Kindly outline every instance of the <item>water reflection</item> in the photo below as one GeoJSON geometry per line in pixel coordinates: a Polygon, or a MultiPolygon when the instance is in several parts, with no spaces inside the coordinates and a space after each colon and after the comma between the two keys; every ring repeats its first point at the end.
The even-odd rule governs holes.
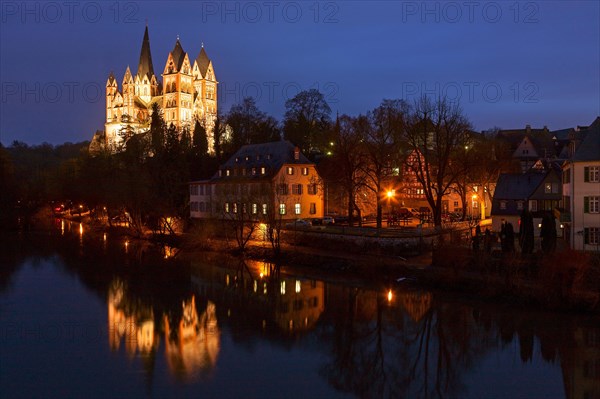
{"type": "Polygon", "coordinates": [[[209,301],[200,315],[196,306],[196,300],[194,294],[182,303],[180,312],[167,311],[157,318],[153,307],[145,304],[127,291],[126,283],[119,278],[115,278],[110,285],[107,297],[109,346],[114,351],[118,351],[124,341],[125,350],[129,357],[154,355],[159,347],[159,335],[163,333],[165,354],[170,371],[179,378],[193,380],[201,376],[210,374],[216,363],[220,347],[220,332],[218,327],[214,303],[209,301]]]}
{"type": "Polygon", "coordinates": [[[196,307],[195,295],[182,304],[183,313],[178,323],[170,322],[167,315],[163,315],[166,346],[165,350],[170,370],[178,376],[191,379],[210,374],[215,366],[220,348],[220,332],[218,328],[214,302],[208,302],[204,311],[199,317],[196,307]]]}
{"type": "Polygon", "coordinates": [[[132,357],[137,354],[146,355],[156,350],[159,341],[157,332],[155,331],[154,316],[153,309],[140,303],[133,303],[125,298],[125,283],[120,279],[114,279],[109,288],[107,301],[108,311],[108,329],[109,345],[112,351],[118,351],[124,340],[127,354],[132,357]]]}
{"type": "MultiPolygon", "coordinates": [[[[12,340],[22,340],[18,329],[25,317],[33,320],[53,305],[44,301],[44,292],[33,291],[22,304],[9,296],[17,284],[29,284],[25,277],[13,278],[26,259],[46,259],[57,264],[57,276],[76,275],[78,284],[102,301],[99,319],[108,336],[99,343],[101,350],[113,352],[107,367],[95,350],[90,350],[90,362],[100,376],[113,368],[125,375],[136,364],[141,363],[152,397],[173,396],[181,391],[184,397],[212,387],[212,397],[222,390],[238,397],[228,385],[213,387],[255,373],[293,373],[302,367],[302,378],[272,378],[267,386],[254,392],[256,397],[281,392],[293,381],[322,387],[311,396],[331,396],[332,392],[347,396],[370,398],[484,397],[539,396],[598,399],[600,392],[600,323],[599,318],[548,313],[457,298],[411,286],[362,286],[341,280],[344,276],[327,276],[328,282],[303,270],[301,274],[270,263],[229,259],[220,256],[186,264],[177,262],[178,256],[165,257],[165,250],[133,239],[125,252],[125,239],[84,231],[82,248],[77,225],[69,232],[69,224],[56,223],[56,239],[47,236],[29,237],[28,245],[15,235],[0,254],[1,325],[11,325],[12,340]],[[274,358],[277,369],[260,368],[274,358]],[[36,308],[29,308],[35,293],[36,308]],[[520,378],[525,371],[531,378],[520,378]]],[[[27,345],[16,346],[4,345],[3,356],[2,389],[19,373],[16,359],[22,358],[27,345]]],[[[61,345],[49,341],[44,353],[63,353],[61,345]]],[[[31,373],[43,378],[46,369],[36,370],[36,362],[30,362],[31,373]]],[[[25,323],[25,341],[32,336],[25,323]]],[[[76,380],[81,377],[75,370],[69,379],[76,380]]],[[[17,396],[18,390],[8,389],[9,396],[17,396]]],[[[93,346],[97,342],[80,340],[83,344],[93,346]]],[[[28,274],[34,281],[38,268],[28,274]]],[[[142,391],[130,396],[145,396],[142,391]]]]}

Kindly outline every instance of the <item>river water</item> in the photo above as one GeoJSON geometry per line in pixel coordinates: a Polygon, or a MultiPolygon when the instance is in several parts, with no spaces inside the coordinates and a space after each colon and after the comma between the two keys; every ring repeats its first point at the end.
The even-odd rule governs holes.
{"type": "Polygon", "coordinates": [[[88,232],[85,226],[57,220],[53,229],[45,232],[3,234],[0,258],[0,392],[4,398],[44,397],[269,398],[429,398],[600,398],[600,320],[594,317],[545,312],[502,304],[492,304],[403,285],[367,287],[349,281],[339,271],[313,276],[299,268],[280,268],[260,262],[233,260],[221,256],[201,257],[189,262],[178,261],[176,250],[88,232]]]}

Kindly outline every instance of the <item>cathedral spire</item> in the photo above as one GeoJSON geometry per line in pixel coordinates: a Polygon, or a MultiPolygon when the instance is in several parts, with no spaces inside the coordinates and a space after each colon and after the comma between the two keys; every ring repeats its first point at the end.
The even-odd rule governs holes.
{"type": "Polygon", "coordinates": [[[148,29],[148,26],[146,25],[145,31],[142,44],[139,61],[137,73],[141,80],[145,75],[150,80],[154,74],[153,66],[150,48],[148,29]]]}
{"type": "Polygon", "coordinates": [[[202,44],[201,50],[196,59],[196,61],[202,77],[205,77],[207,71],[210,63],[210,60],[205,50],[203,45],[202,44]]]}

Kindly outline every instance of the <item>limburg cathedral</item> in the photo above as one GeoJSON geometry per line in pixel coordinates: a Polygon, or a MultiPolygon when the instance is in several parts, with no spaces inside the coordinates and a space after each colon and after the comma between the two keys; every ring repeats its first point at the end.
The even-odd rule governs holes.
{"type": "Polygon", "coordinates": [[[212,63],[202,45],[199,55],[191,62],[188,54],[184,51],[178,37],[173,49],[168,55],[162,74],[162,85],[155,74],[152,60],[148,30],[146,25],[137,70],[134,76],[128,66],[125,72],[120,91],[117,80],[111,71],[106,84],[106,115],[104,131],[97,131],[90,144],[90,151],[95,152],[105,149],[116,152],[124,148],[126,141],[134,135],[149,131],[152,104],[158,103],[162,110],[164,119],[168,127],[172,124],[179,129],[187,128],[192,134],[196,119],[204,126],[208,137],[209,149],[212,153],[212,133],[217,110],[217,82],[212,63]]]}

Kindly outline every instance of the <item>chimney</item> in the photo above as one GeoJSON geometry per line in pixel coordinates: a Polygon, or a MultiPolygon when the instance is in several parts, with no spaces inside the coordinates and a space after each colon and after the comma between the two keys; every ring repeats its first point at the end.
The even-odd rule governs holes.
{"type": "Polygon", "coordinates": [[[300,157],[300,150],[298,146],[297,145],[294,149],[294,160],[298,161],[300,157]]]}

